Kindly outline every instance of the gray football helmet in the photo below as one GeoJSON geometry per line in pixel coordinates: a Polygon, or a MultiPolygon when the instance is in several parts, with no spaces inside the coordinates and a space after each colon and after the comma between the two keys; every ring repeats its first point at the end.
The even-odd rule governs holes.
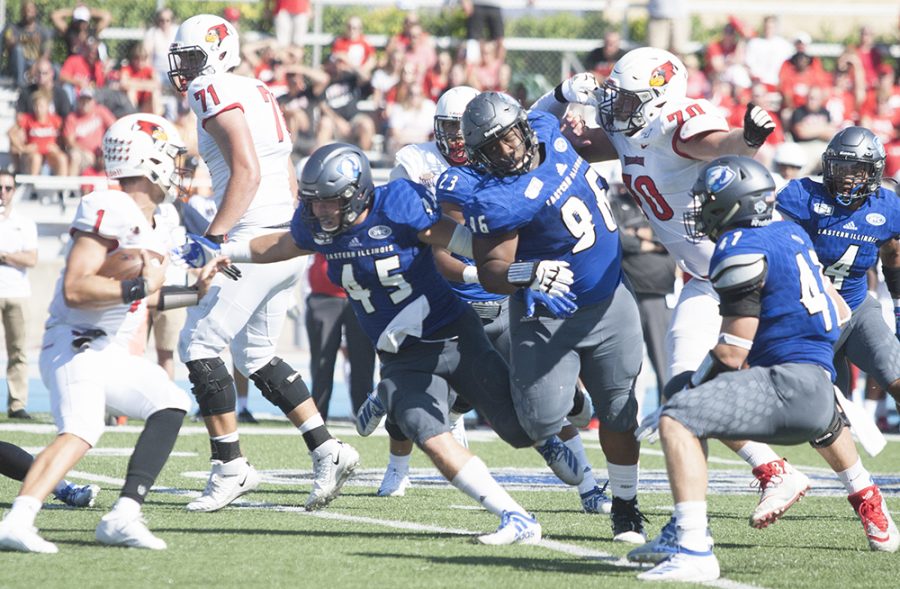
{"type": "Polygon", "coordinates": [[[775,183],[768,170],[762,164],[748,157],[731,155],[718,158],[705,165],[701,170],[691,192],[694,199],[693,206],[684,213],[684,224],[688,238],[695,243],[708,236],[714,243],[726,230],[736,227],[750,227],[767,225],[771,220],[774,201],[775,183]]]}
{"type": "Polygon", "coordinates": [[[300,179],[301,217],[319,241],[326,242],[349,227],[368,207],[371,201],[374,187],[370,165],[365,153],[356,146],[340,143],[334,143],[319,148],[309,158],[302,171],[300,179]],[[313,211],[312,202],[338,199],[340,206],[341,222],[336,229],[328,230],[323,228],[313,211]]]}
{"type": "Polygon", "coordinates": [[[822,156],[823,172],[823,182],[828,192],[839,204],[846,206],[865,199],[877,192],[881,185],[885,164],[886,152],[879,138],[867,128],[852,126],[840,131],[832,138],[822,156]]]}
{"type": "Polygon", "coordinates": [[[461,122],[461,127],[470,164],[483,171],[499,177],[503,177],[522,174],[530,170],[533,159],[538,156],[538,140],[528,121],[525,109],[511,96],[497,92],[484,92],[472,99],[465,108],[461,122]]]}

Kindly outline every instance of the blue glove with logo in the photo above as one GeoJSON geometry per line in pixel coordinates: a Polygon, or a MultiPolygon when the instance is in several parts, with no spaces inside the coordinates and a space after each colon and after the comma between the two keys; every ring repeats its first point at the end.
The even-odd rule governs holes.
{"type": "MultiPolygon", "coordinates": [[[[216,257],[221,256],[221,246],[206,237],[193,234],[187,232],[185,244],[175,249],[175,255],[191,268],[202,268],[216,257]]],[[[232,265],[230,265],[220,271],[234,281],[241,277],[241,273],[239,269],[232,265]]]]}
{"type": "Polygon", "coordinates": [[[571,317],[578,309],[578,305],[574,302],[576,299],[576,295],[570,291],[558,296],[528,288],[522,289],[526,308],[525,318],[530,318],[534,316],[536,304],[539,303],[549,310],[552,315],[558,319],[563,319],[571,317]]]}

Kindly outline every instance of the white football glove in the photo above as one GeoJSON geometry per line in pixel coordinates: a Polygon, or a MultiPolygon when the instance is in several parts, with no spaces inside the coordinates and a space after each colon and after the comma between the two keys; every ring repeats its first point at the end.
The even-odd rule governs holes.
{"type": "Polygon", "coordinates": [[[574,282],[574,274],[569,268],[569,263],[562,261],[540,261],[535,268],[535,278],[529,286],[530,289],[548,294],[555,297],[561,297],[570,292],[570,287],[574,282]]]}
{"type": "Polygon", "coordinates": [[[659,433],[658,428],[662,410],[660,406],[658,409],[643,419],[634,433],[636,440],[640,442],[655,443],[659,440],[659,433]]]}
{"type": "Polygon", "coordinates": [[[595,76],[591,73],[587,72],[577,74],[563,81],[560,86],[560,90],[563,97],[567,103],[574,103],[586,105],[597,105],[595,91],[599,88],[595,76]]]}

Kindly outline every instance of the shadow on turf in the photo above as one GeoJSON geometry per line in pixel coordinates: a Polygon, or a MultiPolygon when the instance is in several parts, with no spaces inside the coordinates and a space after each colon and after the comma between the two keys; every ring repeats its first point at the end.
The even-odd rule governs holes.
{"type": "Polygon", "coordinates": [[[454,557],[449,557],[429,555],[386,553],[358,552],[352,555],[362,557],[400,559],[425,561],[433,564],[452,565],[465,567],[478,566],[498,566],[523,569],[540,572],[580,574],[615,573],[634,574],[635,569],[613,565],[604,561],[609,559],[593,558],[561,559],[557,558],[547,559],[537,559],[526,557],[477,556],[469,555],[454,557]]]}

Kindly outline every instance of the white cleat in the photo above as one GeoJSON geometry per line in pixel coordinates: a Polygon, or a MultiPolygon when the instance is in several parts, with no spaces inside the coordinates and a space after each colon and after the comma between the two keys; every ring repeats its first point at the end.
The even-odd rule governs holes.
{"type": "Polygon", "coordinates": [[[82,486],[69,483],[59,492],[54,492],[54,497],[58,500],[72,507],[93,507],[95,503],[96,498],[100,491],[100,487],[96,485],[92,484],[82,486]]]}
{"type": "Polygon", "coordinates": [[[400,497],[405,496],[406,489],[411,485],[410,480],[407,473],[400,471],[393,467],[389,467],[385,473],[381,484],[377,492],[377,496],[382,497],[400,497]]]}
{"type": "Polygon", "coordinates": [[[310,454],[313,460],[313,471],[314,477],[313,488],[305,504],[305,508],[310,511],[323,508],[340,494],[341,489],[344,484],[353,474],[359,463],[359,454],[352,446],[332,438],[314,450],[310,454]]]}
{"type": "Polygon", "coordinates": [[[874,551],[895,552],[900,548],[900,534],[892,519],[879,489],[875,484],[847,497],[859,517],[864,528],[870,548],[874,551]]]}
{"type": "Polygon", "coordinates": [[[810,482],[807,476],[792,467],[786,460],[783,459],[767,463],[753,469],[752,473],[756,477],[761,493],[760,499],[750,518],[750,525],[755,528],[764,528],[778,520],[791,506],[802,498],[810,488],[810,482]]]}
{"type": "Polygon", "coordinates": [[[638,575],[638,579],[644,581],[669,582],[690,582],[699,583],[713,581],[719,578],[720,570],[718,561],[711,549],[706,552],[694,552],[681,547],[677,553],[663,561],[650,570],[638,575]]]}
{"type": "Polygon", "coordinates": [[[38,533],[36,528],[32,526],[22,527],[14,527],[7,521],[0,522],[0,550],[34,553],[54,554],[59,551],[56,545],[43,539],[38,533]]]}
{"type": "Polygon", "coordinates": [[[106,545],[148,549],[155,550],[165,550],[167,546],[165,541],[153,535],[147,527],[141,512],[131,515],[119,514],[114,511],[105,515],[101,520],[95,531],[95,536],[98,542],[106,545]]]}
{"type": "Polygon", "coordinates": [[[525,514],[519,512],[503,511],[501,519],[501,524],[495,532],[477,537],[476,541],[481,544],[490,545],[533,544],[537,544],[541,541],[542,533],[541,527],[533,515],[525,514]]]}
{"type": "Polygon", "coordinates": [[[360,407],[356,414],[356,428],[359,435],[365,437],[370,435],[377,429],[387,412],[386,408],[379,397],[377,391],[371,392],[360,407]]]}
{"type": "Polygon", "coordinates": [[[187,511],[202,512],[211,512],[216,511],[228,505],[241,496],[252,491],[258,487],[261,481],[259,474],[253,466],[249,464],[243,456],[227,463],[216,460],[212,461],[212,469],[205,489],[200,497],[190,502],[186,507],[187,511]]]}
{"type": "Polygon", "coordinates": [[[554,435],[547,439],[544,444],[536,448],[552,471],[560,480],[568,485],[575,486],[581,483],[583,479],[583,470],[577,456],[568,448],[558,436],[554,435]]]}
{"type": "Polygon", "coordinates": [[[592,490],[580,495],[583,511],[589,514],[610,514],[612,507],[612,501],[605,491],[606,485],[602,488],[595,486],[592,490]]]}
{"type": "Polygon", "coordinates": [[[451,423],[450,432],[456,441],[465,448],[469,447],[465,428],[464,415],[452,412],[449,415],[449,419],[451,423]]]}

